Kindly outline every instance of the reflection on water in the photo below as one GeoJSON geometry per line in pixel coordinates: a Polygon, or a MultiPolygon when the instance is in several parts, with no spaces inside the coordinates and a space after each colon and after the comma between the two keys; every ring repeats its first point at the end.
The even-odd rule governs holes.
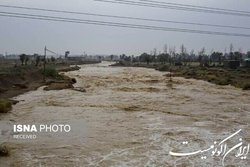
{"type": "MultiPolygon", "coordinates": [[[[212,159],[204,161],[197,157],[183,158],[178,158],[168,155],[168,151],[181,149],[180,143],[187,140],[191,143],[185,149],[191,151],[206,148],[215,140],[223,139],[236,130],[242,129],[242,135],[246,142],[250,143],[249,124],[250,93],[230,86],[218,86],[202,81],[179,78],[174,78],[172,86],[162,72],[144,68],[135,68],[109,67],[107,62],[101,64],[91,65],[83,65],[80,71],[67,72],[67,75],[77,79],[76,87],[82,87],[86,89],[86,93],[71,90],[45,91],[41,88],[17,97],[21,102],[14,107],[11,113],[0,117],[1,128],[5,130],[1,137],[1,142],[5,142],[11,149],[11,156],[7,158],[0,158],[1,166],[44,166],[48,167],[61,166],[67,167],[98,166],[106,167],[113,166],[185,166],[216,166],[222,165],[218,159],[212,159]],[[51,133],[37,134],[37,140],[14,140],[11,136],[11,124],[70,124],[72,129],[70,133],[57,134],[51,133]]],[[[230,156],[225,164],[235,164],[243,166],[249,164],[249,160],[241,161],[230,156]]]]}

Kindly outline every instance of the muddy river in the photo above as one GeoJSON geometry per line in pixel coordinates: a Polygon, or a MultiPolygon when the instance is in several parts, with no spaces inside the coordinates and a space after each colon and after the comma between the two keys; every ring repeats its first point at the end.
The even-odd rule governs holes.
{"type": "MultiPolygon", "coordinates": [[[[171,83],[166,74],[152,69],[123,67],[110,67],[109,63],[105,62],[97,65],[83,65],[80,70],[66,73],[68,76],[76,78],[78,82],[73,86],[87,89],[85,93],[73,90],[44,91],[42,87],[35,91],[29,92],[14,98],[20,101],[11,112],[0,116],[0,142],[8,146],[10,150],[10,157],[0,157],[0,167],[55,167],[59,166],[66,167],[168,167],[183,167],[224,166],[235,166],[246,167],[250,165],[249,155],[247,151],[250,140],[250,92],[229,86],[219,86],[203,81],[175,77],[171,83]],[[24,133],[36,135],[36,139],[14,139],[13,126],[18,124],[27,125],[50,125],[59,124],[70,125],[70,132],[26,132],[24,133]],[[180,156],[170,155],[170,150],[174,153],[190,153],[203,150],[193,155],[186,155],[180,156]],[[240,130],[240,132],[230,137],[234,133],[240,130]],[[225,139],[224,143],[218,144],[225,139]]],[[[20,132],[16,134],[25,134],[20,132]]]]}

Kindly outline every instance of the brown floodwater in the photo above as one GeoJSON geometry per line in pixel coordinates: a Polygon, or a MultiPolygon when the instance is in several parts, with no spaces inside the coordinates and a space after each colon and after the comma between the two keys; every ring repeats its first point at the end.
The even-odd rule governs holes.
{"type": "MultiPolygon", "coordinates": [[[[35,91],[28,92],[13,99],[21,101],[14,106],[11,112],[0,116],[0,142],[8,146],[10,150],[10,157],[0,157],[0,167],[54,167],[58,166],[69,167],[163,167],[222,166],[222,156],[212,156],[212,151],[190,156],[176,157],[169,154],[170,151],[181,153],[207,149],[216,141],[221,141],[240,129],[240,133],[230,139],[227,144],[233,146],[239,143],[239,138],[242,138],[244,146],[250,143],[250,92],[229,86],[219,86],[204,81],[175,77],[171,83],[165,73],[145,68],[119,67],[109,67],[110,63],[104,62],[96,65],[82,65],[79,71],[66,72],[66,75],[76,78],[78,82],[73,86],[86,89],[85,93],[73,90],[44,91],[42,87],[35,91]],[[71,132],[43,133],[26,133],[36,135],[36,139],[13,139],[13,124],[40,125],[67,124],[71,126],[71,132]],[[200,159],[205,155],[207,159],[200,159]],[[187,140],[188,144],[182,142],[187,140]]],[[[247,167],[250,163],[248,154],[245,161],[235,155],[236,150],[232,150],[224,159],[225,166],[236,166],[247,167]]]]}

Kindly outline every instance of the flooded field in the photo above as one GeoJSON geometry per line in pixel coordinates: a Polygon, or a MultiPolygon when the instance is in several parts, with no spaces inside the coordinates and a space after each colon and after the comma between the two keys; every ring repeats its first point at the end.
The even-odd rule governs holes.
{"type": "MultiPolygon", "coordinates": [[[[121,67],[109,67],[109,63],[105,62],[97,65],[83,65],[80,70],[66,73],[68,76],[76,78],[78,82],[73,86],[87,89],[85,93],[73,90],[45,91],[41,88],[14,98],[20,101],[9,114],[0,115],[0,142],[6,144],[10,149],[10,157],[0,158],[0,166],[23,167],[54,167],[58,166],[69,167],[127,167],[163,167],[222,166],[222,156],[212,156],[212,151],[191,156],[177,157],[169,155],[169,151],[180,152],[192,152],[209,148],[216,141],[221,141],[237,131],[243,129],[238,135],[243,141],[243,147],[250,142],[250,92],[228,86],[220,86],[197,80],[179,78],[175,78],[170,82],[166,74],[152,69],[121,67]],[[72,127],[69,133],[36,133],[37,139],[13,139],[12,129],[14,124],[68,124],[72,127]],[[202,155],[207,157],[201,159],[202,155]]],[[[236,166],[247,167],[250,163],[249,159],[244,160],[235,156],[237,150],[232,150],[224,159],[225,166],[236,166]]],[[[235,136],[228,144],[235,145],[239,143],[239,139],[235,136]]]]}

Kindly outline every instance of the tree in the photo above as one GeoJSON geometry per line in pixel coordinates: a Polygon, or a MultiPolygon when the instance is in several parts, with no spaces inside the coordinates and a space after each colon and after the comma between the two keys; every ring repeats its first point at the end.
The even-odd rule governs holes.
{"type": "Polygon", "coordinates": [[[186,53],[186,49],[183,43],[180,48],[182,56],[183,55],[186,53]]]}
{"type": "Polygon", "coordinates": [[[250,51],[247,52],[247,57],[250,58],[250,51]]]}
{"type": "Polygon", "coordinates": [[[238,52],[234,52],[234,60],[238,60],[241,61],[243,56],[242,53],[237,51],[238,52]]]}
{"type": "Polygon", "coordinates": [[[171,65],[172,61],[171,58],[172,58],[174,62],[176,58],[176,51],[175,46],[170,48],[169,47],[170,61],[169,61],[171,65]]]}
{"type": "Polygon", "coordinates": [[[20,57],[20,62],[21,60],[22,65],[24,65],[26,55],[24,54],[22,54],[18,57],[20,57]]]}
{"type": "Polygon", "coordinates": [[[70,51],[66,51],[65,54],[65,58],[67,59],[70,53],[70,51]]]}
{"type": "Polygon", "coordinates": [[[230,50],[229,57],[230,55],[230,60],[233,60],[234,58],[234,53],[233,52],[234,48],[232,42],[230,45],[230,50]]]}
{"type": "Polygon", "coordinates": [[[190,52],[191,57],[192,56],[195,56],[195,52],[193,48],[190,52]]]}
{"type": "Polygon", "coordinates": [[[40,62],[40,56],[37,55],[36,58],[36,62],[35,66],[38,66],[40,62]]]}
{"type": "Polygon", "coordinates": [[[232,42],[230,45],[230,53],[232,53],[234,49],[232,42]]]}
{"type": "Polygon", "coordinates": [[[155,47],[153,50],[153,55],[156,56],[157,54],[157,49],[155,47]]]}
{"type": "Polygon", "coordinates": [[[55,63],[56,60],[55,57],[52,56],[51,58],[51,62],[54,63],[55,63]]]}
{"type": "Polygon", "coordinates": [[[214,52],[211,54],[211,58],[212,62],[219,62],[220,65],[221,63],[223,53],[219,52],[214,52]]]}
{"type": "Polygon", "coordinates": [[[189,60],[188,58],[189,63],[195,60],[195,53],[194,49],[192,49],[189,54],[189,60]]]}
{"type": "Polygon", "coordinates": [[[27,54],[25,57],[25,64],[26,66],[29,60],[29,56],[27,54]]]}
{"type": "Polygon", "coordinates": [[[198,56],[199,54],[199,59],[198,57],[200,64],[200,66],[203,66],[204,64],[205,48],[204,46],[201,50],[200,52],[199,50],[198,56]]]}
{"type": "Polygon", "coordinates": [[[238,52],[242,53],[242,48],[240,48],[239,47],[238,52]]]}
{"type": "Polygon", "coordinates": [[[165,64],[169,59],[170,55],[167,53],[161,53],[163,54],[159,54],[158,57],[159,62],[162,62],[160,63],[165,64]]]}
{"type": "Polygon", "coordinates": [[[163,51],[166,55],[168,52],[168,46],[169,45],[165,44],[163,50],[163,51]]]}
{"type": "Polygon", "coordinates": [[[186,59],[187,51],[183,43],[180,48],[181,52],[181,56],[180,54],[181,58],[181,60],[184,61],[185,66],[186,64],[186,59]]]}
{"type": "Polygon", "coordinates": [[[153,54],[151,58],[153,59],[151,60],[155,62],[157,54],[157,49],[155,47],[152,52],[153,54]]]}
{"type": "Polygon", "coordinates": [[[110,55],[110,60],[113,61],[114,57],[114,55],[110,55]]]}
{"type": "Polygon", "coordinates": [[[102,56],[98,56],[99,61],[102,61],[102,56]]]}
{"type": "Polygon", "coordinates": [[[152,56],[146,53],[142,53],[144,54],[141,54],[139,59],[141,60],[139,61],[146,62],[147,62],[148,65],[151,61],[152,57],[152,56]]]}

